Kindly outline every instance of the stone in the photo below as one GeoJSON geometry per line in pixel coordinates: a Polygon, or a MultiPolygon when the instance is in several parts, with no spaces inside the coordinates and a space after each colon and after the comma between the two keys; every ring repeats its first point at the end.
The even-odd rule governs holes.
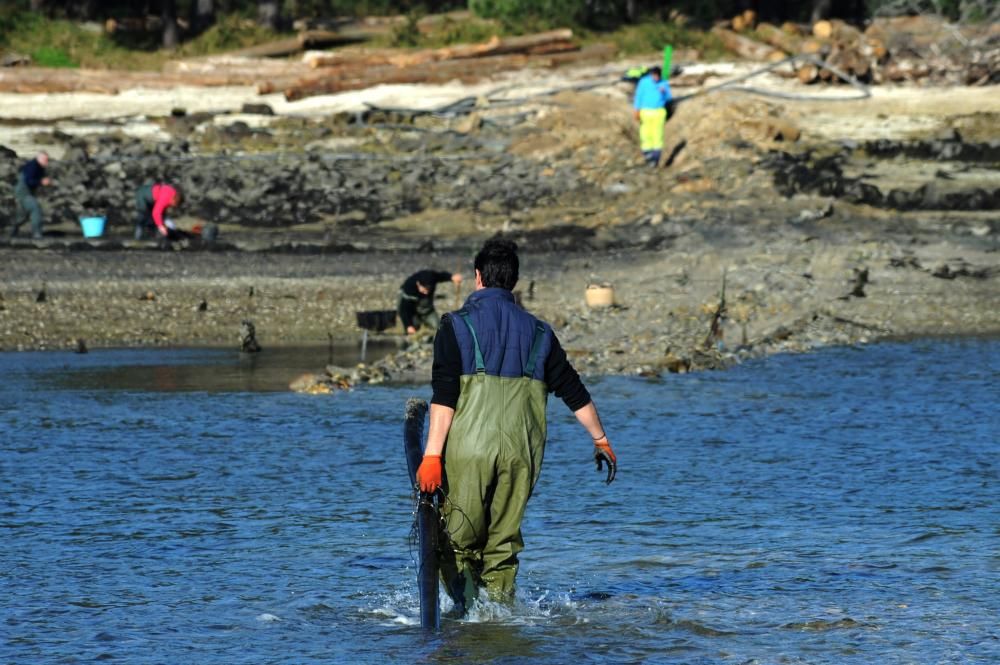
{"type": "Polygon", "coordinates": [[[471,113],[459,119],[454,126],[455,131],[465,134],[469,134],[477,131],[481,128],[483,123],[482,119],[478,113],[471,113]]]}
{"type": "Polygon", "coordinates": [[[244,103],[240,111],[245,114],[252,114],[270,116],[274,116],[274,111],[270,105],[261,103],[244,103]]]}

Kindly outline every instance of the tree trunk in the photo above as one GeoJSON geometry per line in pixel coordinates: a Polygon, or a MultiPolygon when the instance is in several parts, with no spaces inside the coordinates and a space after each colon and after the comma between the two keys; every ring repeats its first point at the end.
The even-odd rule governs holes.
{"type": "Polygon", "coordinates": [[[814,24],[830,15],[832,0],[814,0],[810,23],[814,24]]]}
{"type": "Polygon", "coordinates": [[[280,0],[258,0],[258,16],[257,20],[259,25],[277,32],[279,27],[280,17],[280,0]]]}
{"type": "Polygon", "coordinates": [[[769,23],[763,22],[757,25],[756,30],[756,34],[765,42],[787,53],[792,54],[798,53],[801,48],[801,38],[796,35],[790,34],[769,23]]]}
{"type": "Polygon", "coordinates": [[[162,11],[161,15],[163,27],[162,36],[162,46],[166,49],[175,49],[179,43],[179,35],[176,12],[176,0],[162,0],[162,11]]]}
{"type": "Polygon", "coordinates": [[[799,81],[804,84],[810,84],[816,82],[819,76],[819,68],[812,64],[808,64],[798,67],[796,74],[799,81]]]}
{"type": "Polygon", "coordinates": [[[195,34],[200,34],[214,23],[215,19],[215,9],[213,0],[193,0],[191,4],[191,28],[195,34]]]}
{"type": "Polygon", "coordinates": [[[632,23],[636,23],[639,17],[638,6],[638,0],[626,0],[626,15],[628,22],[632,23]]]}
{"type": "Polygon", "coordinates": [[[785,54],[769,45],[753,40],[721,27],[717,25],[711,29],[711,33],[718,37],[726,49],[744,58],[753,60],[772,61],[783,58],[785,54]]]}
{"type": "Polygon", "coordinates": [[[30,0],[30,11],[34,13],[39,13],[43,11],[44,7],[44,0],[30,0]]]}

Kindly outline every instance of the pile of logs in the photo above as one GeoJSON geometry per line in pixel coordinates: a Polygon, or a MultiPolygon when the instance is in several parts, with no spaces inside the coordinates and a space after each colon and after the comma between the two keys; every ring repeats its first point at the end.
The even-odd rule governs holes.
{"type": "Polygon", "coordinates": [[[941,82],[980,85],[1000,82],[1000,49],[995,46],[997,35],[990,34],[991,28],[960,28],[935,17],[919,16],[875,20],[863,30],[839,20],[821,20],[808,27],[788,22],[779,27],[765,22],[757,23],[754,12],[749,10],[736,16],[726,25],[717,25],[711,30],[728,50],[746,59],[774,62],[793,55],[810,54],[821,60],[828,68],[807,62],[799,63],[794,74],[803,84],[840,81],[834,70],[866,83],[898,82],[931,79],[941,82]],[[950,43],[951,49],[941,47],[950,43]]]}
{"type": "Polygon", "coordinates": [[[287,100],[292,101],[315,95],[335,93],[365,88],[381,84],[420,83],[440,83],[457,80],[467,83],[480,80],[496,73],[533,67],[556,67],[568,64],[603,61],[614,54],[614,46],[598,44],[582,49],[572,41],[572,30],[564,29],[542,33],[502,39],[495,37],[484,43],[413,51],[344,51],[337,53],[306,53],[304,60],[314,72],[293,81],[273,80],[257,85],[261,94],[283,91],[287,100]]]}
{"type": "Polygon", "coordinates": [[[573,42],[573,32],[567,29],[509,38],[493,38],[483,43],[422,50],[398,49],[343,48],[332,51],[307,51],[300,60],[266,57],[339,38],[325,31],[306,31],[295,37],[227,55],[171,61],[165,65],[162,72],[132,72],[89,70],[70,70],[30,67],[0,69],[0,92],[34,93],[83,92],[114,94],[129,88],[171,88],[177,86],[216,86],[253,85],[262,94],[282,92],[290,102],[311,96],[361,89],[381,84],[406,83],[443,83],[454,80],[468,83],[481,80],[497,73],[521,69],[604,62],[614,56],[615,48],[609,44],[594,44],[581,48],[573,42]]]}

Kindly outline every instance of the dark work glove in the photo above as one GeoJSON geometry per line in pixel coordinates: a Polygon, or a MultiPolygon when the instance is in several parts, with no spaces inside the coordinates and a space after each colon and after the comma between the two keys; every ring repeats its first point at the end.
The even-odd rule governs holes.
{"type": "Polygon", "coordinates": [[[602,470],[603,465],[606,464],[607,468],[607,473],[606,484],[610,484],[615,479],[617,470],[617,462],[616,457],[607,438],[608,437],[604,437],[594,442],[595,448],[594,457],[598,471],[602,470]]]}

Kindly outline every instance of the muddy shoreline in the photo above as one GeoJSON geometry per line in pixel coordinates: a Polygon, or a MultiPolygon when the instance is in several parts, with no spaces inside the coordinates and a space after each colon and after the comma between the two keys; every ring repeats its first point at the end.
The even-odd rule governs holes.
{"type": "MultiPolygon", "coordinates": [[[[182,111],[144,120],[158,128],[154,137],[133,137],[112,126],[71,133],[48,130],[30,136],[38,145],[55,146],[54,185],[42,201],[50,218],[43,241],[18,238],[0,244],[0,350],[75,349],[82,338],[89,348],[131,346],[238,346],[240,321],[251,319],[263,347],[359,339],[355,311],[394,308],[399,284],[413,271],[428,267],[471,274],[471,258],[482,241],[497,234],[517,240],[522,249],[521,294],[525,307],[551,323],[583,373],[648,375],[724,367],[747,357],[888,339],[946,335],[1000,335],[1000,178],[999,101],[981,89],[880,89],[872,100],[836,104],[783,102],[733,93],[709,95],[683,103],[667,124],[669,165],[653,171],[639,160],[626,88],[617,84],[585,92],[567,92],[479,109],[457,117],[374,111],[295,117],[182,111]],[[131,185],[153,177],[178,181],[189,193],[178,223],[218,225],[218,241],[174,244],[170,252],[131,238],[131,185]],[[583,293],[590,283],[612,283],[617,305],[607,309],[587,309],[583,293]],[[105,238],[83,239],[75,218],[95,211],[109,217],[105,238]],[[710,338],[725,274],[725,314],[710,338]]],[[[378,378],[422,377],[429,370],[429,346],[419,343],[382,364],[378,378]]],[[[0,176],[10,180],[24,155],[0,149],[0,176]]],[[[0,191],[0,226],[8,223],[12,200],[0,191]]],[[[454,309],[455,294],[444,288],[437,310],[454,309]]]]}
{"type": "MultiPolygon", "coordinates": [[[[913,244],[913,236],[890,239],[859,238],[850,243],[840,234],[823,241],[802,230],[763,233],[755,241],[742,242],[732,233],[707,247],[701,234],[681,234],[666,249],[592,252],[524,252],[520,293],[525,307],[553,324],[578,368],[586,374],[654,375],[668,372],[720,368],[748,357],[905,337],[1000,334],[1000,308],[996,308],[998,251],[983,240],[913,244]],[[588,309],[583,294],[590,282],[614,284],[617,305],[607,309],[588,309]],[[719,338],[706,342],[726,272],[726,311],[719,338]]],[[[263,347],[359,340],[355,311],[394,308],[398,286],[409,270],[426,266],[469,272],[469,253],[387,252],[300,255],[292,253],[14,250],[1,248],[0,350],[75,349],[82,338],[88,348],[132,346],[209,346],[238,348],[240,321],[251,318],[263,347]]],[[[417,378],[429,368],[429,346],[419,343],[384,366],[390,380],[417,378]]],[[[438,302],[439,312],[454,308],[456,294],[442,288],[438,302]]],[[[405,346],[398,328],[385,334],[405,346]]]]}

